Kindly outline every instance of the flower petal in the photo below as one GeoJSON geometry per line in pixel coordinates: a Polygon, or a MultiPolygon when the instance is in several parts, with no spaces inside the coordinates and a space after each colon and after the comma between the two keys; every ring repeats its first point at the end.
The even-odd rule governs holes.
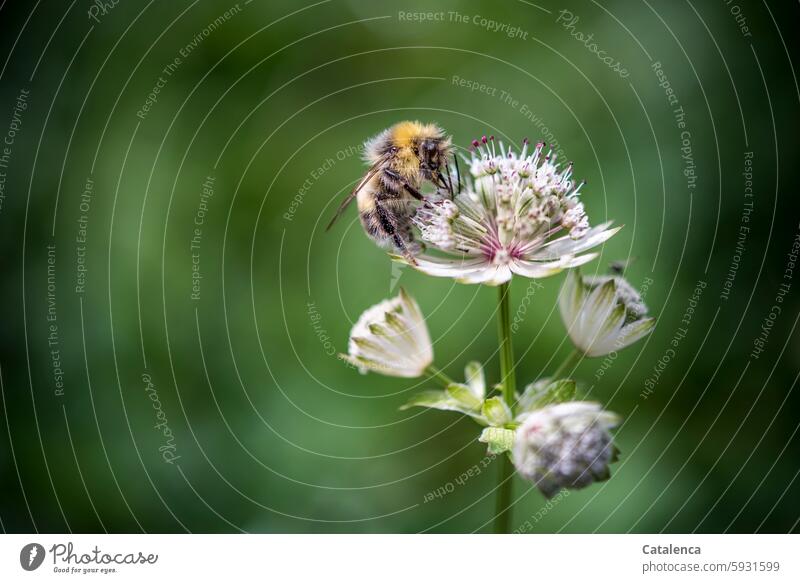
{"type": "Polygon", "coordinates": [[[564,269],[562,262],[558,261],[552,262],[537,262],[520,260],[516,260],[512,265],[511,269],[515,274],[530,278],[543,278],[558,274],[564,269]]]}
{"type": "Polygon", "coordinates": [[[551,276],[557,274],[566,269],[580,266],[594,259],[598,255],[594,253],[584,255],[575,257],[564,257],[560,258],[556,261],[542,262],[544,261],[534,261],[523,259],[517,259],[512,263],[511,270],[519,275],[531,278],[542,278],[551,276]]]}
{"type": "Polygon", "coordinates": [[[655,318],[646,318],[629,324],[622,328],[615,343],[617,351],[636,342],[651,332],[655,325],[655,318]]]}
{"type": "Polygon", "coordinates": [[[576,343],[584,352],[588,352],[592,344],[601,338],[601,330],[617,305],[615,289],[613,281],[593,289],[587,296],[576,320],[570,330],[570,335],[576,343]]]}
{"type": "Polygon", "coordinates": [[[617,304],[616,289],[613,281],[609,281],[591,291],[585,301],[582,311],[581,326],[584,332],[591,330],[598,332],[611,312],[617,304]]]}
{"type": "Polygon", "coordinates": [[[481,363],[476,361],[470,361],[465,368],[465,380],[467,385],[476,397],[483,399],[485,395],[486,384],[484,372],[481,363]]]}
{"type": "Polygon", "coordinates": [[[615,350],[616,348],[618,336],[625,322],[626,314],[624,305],[618,303],[607,315],[604,320],[594,333],[586,331],[587,337],[588,345],[585,351],[588,356],[603,356],[615,350]]]}
{"type": "Polygon", "coordinates": [[[483,284],[493,286],[497,286],[508,281],[512,278],[512,272],[508,265],[490,265],[480,270],[457,279],[460,283],[471,284],[483,284]]]}
{"type": "Polygon", "coordinates": [[[397,297],[382,301],[363,312],[351,330],[348,346],[348,355],[343,355],[343,359],[358,367],[362,373],[369,370],[389,376],[412,378],[420,376],[433,360],[433,352],[432,345],[425,321],[419,307],[413,299],[402,290],[397,297]]]}
{"type": "Polygon", "coordinates": [[[569,328],[577,317],[586,295],[586,288],[583,284],[579,273],[576,269],[568,273],[566,277],[559,296],[559,306],[565,326],[569,328]]]}
{"type": "Polygon", "coordinates": [[[546,243],[531,256],[530,259],[543,261],[550,260],[555,260],[564,256],[577,254],[597,246],[603,243],[619,231],[622,227],[618,227],[611,229],[607,228],[612,224],[609,222],[591,228],[582,238],[575,240],[568,236],[561,237],[553,240],[546,243]]]}
{"type": "MultiPolygon", "coordinates": [[[[491,265],[485,257],[459,258],[445,258],[428,255],[419,255],[415,257],[416,265],[411,265],[416,269],[429,275],[444,277],[452,277],[456,278],[465,276],[471,273],[485,269],[491,265]]],[[[408,263],[405,258],[398,256],[392,258],[401,262],[408,263]]]]}

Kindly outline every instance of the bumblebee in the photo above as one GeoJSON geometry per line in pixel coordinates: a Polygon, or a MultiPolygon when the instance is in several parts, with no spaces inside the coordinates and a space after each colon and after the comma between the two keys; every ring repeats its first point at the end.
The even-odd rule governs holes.
{"type": "Polygon", "coordinates": [[[424,182],[431,182],[439,191],[445,191],[452,199],[453,187],[448,161],[451,154],[451,139],[437,124],[424,124],[417,121],[404,121],[391,126],[365,142],[364,161],[371,166],[351,193],[344,200],[326,229],[330,229],[352,201],[356,198],[361,222],[367,234],[381,246],[394,246],[410,263],[416,264],[412,253],[420,247],[413,239],[412,218],[415,212],[415,201],[426,200],[420,191],[424,182]]]}

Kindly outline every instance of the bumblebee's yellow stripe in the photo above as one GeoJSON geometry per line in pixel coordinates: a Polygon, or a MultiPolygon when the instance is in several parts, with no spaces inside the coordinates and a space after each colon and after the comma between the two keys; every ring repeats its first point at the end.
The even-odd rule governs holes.
{"type": "Polygon", "coordinates": [[[402,148],[410,145],[414,141],[418,142],[428,138],[440,137],[443,131],[434,124],[423,124],[417,121],[405,121],[397,124],[392,128],[392,140],[395,145],[402,148]]]}

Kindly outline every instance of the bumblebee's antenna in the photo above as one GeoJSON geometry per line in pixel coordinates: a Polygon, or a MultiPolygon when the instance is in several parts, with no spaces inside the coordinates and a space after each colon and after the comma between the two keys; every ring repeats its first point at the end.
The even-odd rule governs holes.
{"type": "Polygon", "coordinates": [[[444,163],[447,174],[447,189],[450,194],[451,200],[454,194],[452,179],[450,168],[446,158],[444,163]]]}
{"type": "Polygon", "coordinates": [[[458,194],[461,194],[462,186],[460,171],[457,155],[453,155],[455,165],[458,185],[458,194]]]}

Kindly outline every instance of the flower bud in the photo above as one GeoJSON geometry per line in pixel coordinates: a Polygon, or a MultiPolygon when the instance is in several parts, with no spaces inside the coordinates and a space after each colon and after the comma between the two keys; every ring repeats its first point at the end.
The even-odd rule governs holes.
{"type": "Polygon", "coordinates": [[[568,274],[559,297],[559,308],[570,338],[575,346],[587,356],[592,357],[602,356],[626,347],[650,333],[655,325],[655,319],[647,317],[647,309],[639,294],[627,281],[620,277],[582,278],[576,270],[568,274]]]}
{"type": "Polygon", "coordinates": [[[385,300],[365,311],[360,317],[351,331],[349,343],[349,354],[340,357],[358,367],[361,373],[365,374],[368,370],[389,376],[413,378],[421,376],[433,360],[433,348],[424,318],[417,303],[401,289],[397,297],[385,300]]]}
{"type": "Polygon", "coordinates": [[[619,420],[615,414],[604,411],[598,403],[572,401],[544,407],[525,416],[522,425],[517,429],[513,454],[513,460],[517,470],[522,476],[533,482],[546,497],[551,498],[562,488],[578,489],[609,478],[609,464],[616,460],[616,452],[609,429],[617,425],[619,420]]]}

